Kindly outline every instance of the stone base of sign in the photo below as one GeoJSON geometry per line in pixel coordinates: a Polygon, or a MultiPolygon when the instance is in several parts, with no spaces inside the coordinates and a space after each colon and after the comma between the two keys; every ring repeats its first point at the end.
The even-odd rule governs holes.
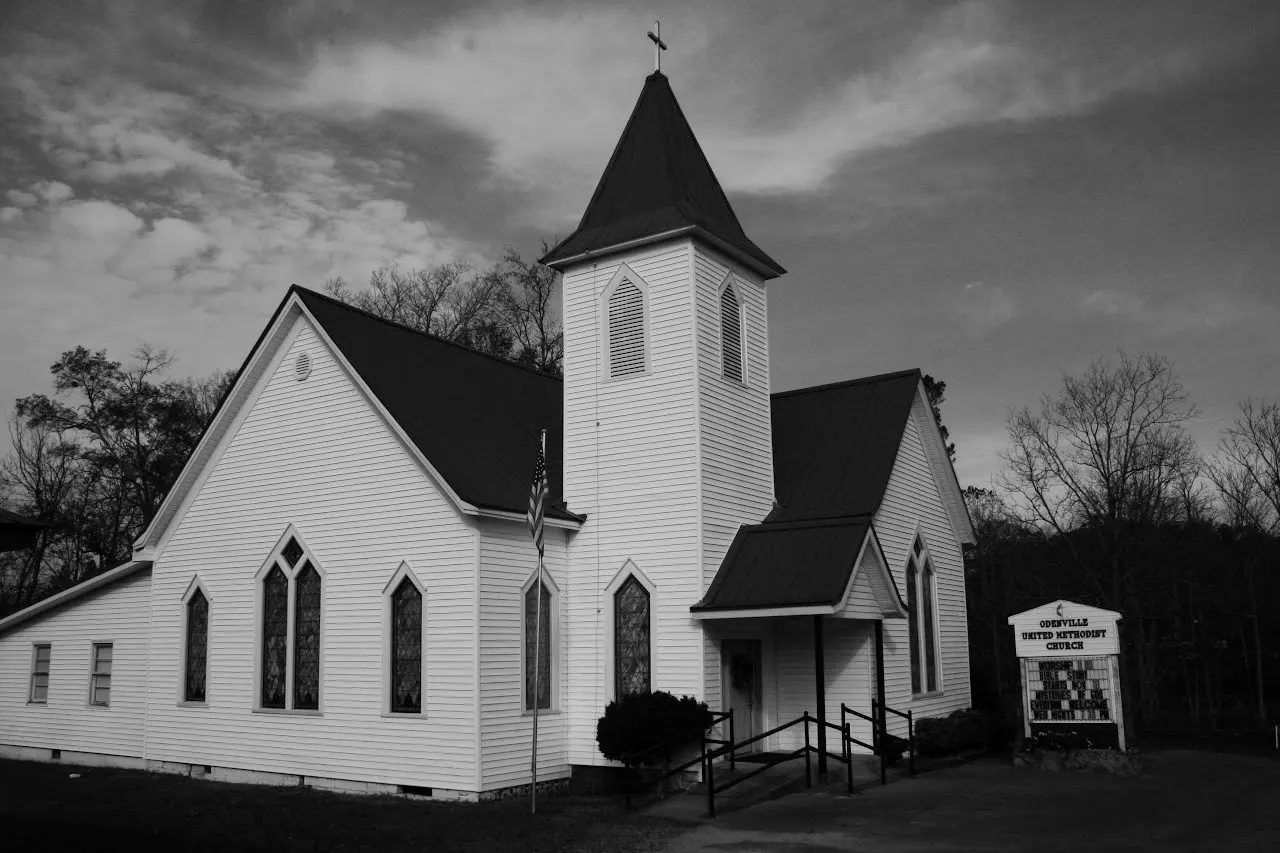
{"type": "Polygon", "coordinates": [[[1103,749],[1059,750],[1036,749],[1015,751],[1012,763],[1016,769],[1034,769],[1054,773],[1066,772],[1099,773],[1121,776],[1137,776],[1142,770],[1141,758],[1137,753],[1103,749]]]}

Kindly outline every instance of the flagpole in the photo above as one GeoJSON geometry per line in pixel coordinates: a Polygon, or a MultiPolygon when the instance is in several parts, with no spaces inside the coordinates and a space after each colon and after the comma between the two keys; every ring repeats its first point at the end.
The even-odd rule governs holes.
{"type": "MultiPolygon", "coordinates": [[[[541,638],[543,574],[543,545],[540,538],[535,541],[538,551],[538,557],[535,596],[536,597],[534,683],[531,758],[531,813],[536,813],[537,759],[538,747],[538,725],[540,700],[541,648],[541,638]]],[[[541,435],[541,458],[545,460],[546,429],[543,429],[541,435]]]]}

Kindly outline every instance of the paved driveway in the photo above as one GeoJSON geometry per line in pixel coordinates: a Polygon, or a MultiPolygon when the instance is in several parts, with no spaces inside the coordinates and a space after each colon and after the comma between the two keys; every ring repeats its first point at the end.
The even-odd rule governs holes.
{"type": "Polygon", "coordinates": [[[1022,851],[1033,853],[1124,851],[1280,852],[1280,760],[1189,751],[1170,751],[1147,755],[1144,774],[1131,778],[1015,770],[1002,761],[984,760],[870,790],[855,797],[802,793],[767,803],[703,824],[671,840],[667,851],[865,851],[869,853],[907,853],[914,851],[1022,851]]]}

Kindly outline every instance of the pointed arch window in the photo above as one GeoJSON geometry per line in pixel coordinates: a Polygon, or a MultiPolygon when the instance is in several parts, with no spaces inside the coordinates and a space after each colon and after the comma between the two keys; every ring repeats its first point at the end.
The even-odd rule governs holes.
{"type": "Polygon", "coordinates": [[[422,709],[422,626],[423,601],[422,594],[410,578],[404,577],[392,594],[391,605],[392,612],[391,655],[391,710],[395,713],[420,713],[422,709]]]}
{"type": "Polygon", "coordinates": [[[646,348],[645,293],[630,277],[624,277],[617,281],[607,298],[608,358],[609,377],[618,378],[643,373],[646,368],[646,348]]]}
{"type": "Polygon", "coordinates": [[[615,660],[615,698],[646,693],[651,690],[651,602],[649,590],[632,574],[617,590],[614,596],[615,660]]]}
{"type": "Polygon", "coordinates": [[[272,567],[264,581],[263,616],[261,705],[265,708],[285,709],[288,650],[288,614],[289,582],[280,565],[272,567]]]}
{"type": "Polygon", "coordinates": [[[726,283],[721,292],[720,301],[722,357],[722,371],[725,378],[745,383],[744,307],[740,302],[732,285],[726,283]]]}
{"type": "Polygon", "coordinates": [[[297,536],[291,534],[274,552],[258,575],[260,584],[259,708],[278,710],[319,711],[323,664],[322,632],[323,612],[323,572],[297,536]]]}
{"type": "Polygon", "coordinates": [[[186,631],[183,698],[185,702],[206,702],[206,696],[208,621],[209,608],[207,599],[203,591],[198,586],[186,602],[186,631]]]}
{"type": "Polygon", "coordinates": [[[936,612],[936,577],[927,546],[919,533],[913,544],[907,567],[907,596],[909,608],[909,638],[912,693],[917,694],[940,690],[939,648],[936,612]]]}
{"type": "Polygon", "coordinates": [[[320,626],[321,578],[309,562],[304,564],[296,578],[294,632],[294,709],[317,710],[319,706],[320,656],[320,626]]]}

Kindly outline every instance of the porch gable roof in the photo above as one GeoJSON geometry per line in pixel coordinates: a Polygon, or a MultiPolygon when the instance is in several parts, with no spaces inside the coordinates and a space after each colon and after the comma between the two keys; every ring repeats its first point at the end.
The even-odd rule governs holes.
{"type": "Polygon", "coordinates": [[[841,605],[871,525],[870,515],[823,520],[746,525],[740,528],[721,566],[702,600],[690,608],[694,614],[727,610],[769,610],[783,608],[825,608],[830,612],[841,605]]]}

